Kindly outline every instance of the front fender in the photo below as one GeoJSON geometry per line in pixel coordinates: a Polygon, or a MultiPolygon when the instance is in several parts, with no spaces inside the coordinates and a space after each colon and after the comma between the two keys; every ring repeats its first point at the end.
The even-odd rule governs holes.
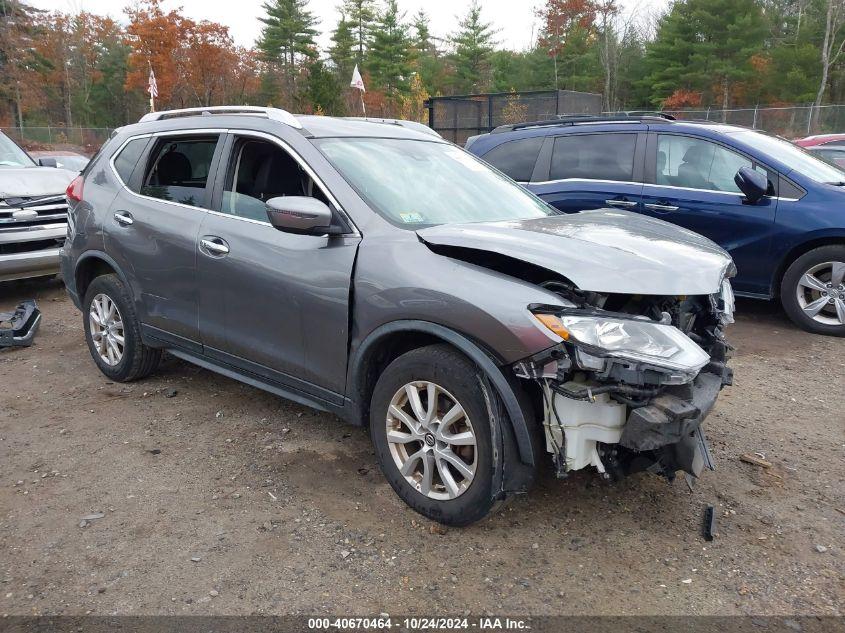
{"type": "Polygon", "coordinates": [[[436,323],[417,320],[400,320],[383,325],[371,332],[353,352],[351,358],[348,383],[354,390],[353,401],[360,406],[368,398],[366,372],[370,360],[381,343],[397,333],[416,333],[429,335],[450,344],[467,356],[483,371],[490,384],[502,402],[513,432],[521,463],[532,467],[536,464],[528,418],[514,387],[494,360],[493,356],[476,343],[462,334],[436,323]]]}

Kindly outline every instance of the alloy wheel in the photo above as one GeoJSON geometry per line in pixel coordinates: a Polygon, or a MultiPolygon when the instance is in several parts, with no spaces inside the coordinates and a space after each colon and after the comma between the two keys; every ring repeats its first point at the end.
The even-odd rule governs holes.
{"type": "Polygon", "coordinates": [[[91,336],[95,348],[101,360],[109,366],[115,366],[119,364],[123,357],[125,347],[124,328],[122,317],[116,304],[110,297],[104,294],[96,294],[91,303],[89,313],[89,321],[91,336]]]}
{"type": "Polygon", "coordinates": [[[804,273],[800,279],[796,290],[798,303],[804,313],[818,323],[825,325],[840,326],[845,325],[845,262],[834,261],[817,264],[804,273]]]}
{"type": "Polygon", "coordinates": [[[420,493],[433,500],[449,500],[457,498],[468,489],[475,475],[477,463],[476,436],[471,422],[463,407],[454,396],[437,384],[427,381],[414,381],[403,386],[394,395],[389,406],[386,419],[387,441],[393,460],[405,480],[420,493]]]}

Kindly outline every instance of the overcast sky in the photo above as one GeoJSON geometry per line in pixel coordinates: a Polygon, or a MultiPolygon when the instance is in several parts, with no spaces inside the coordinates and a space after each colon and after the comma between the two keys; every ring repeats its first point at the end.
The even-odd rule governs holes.
{"type": "MultiPolygon", "coordinates": [[[[206,19],[227,25],[236,43],[246,46],[253,45],[260,32],[263,0],[163,0],[165,10],[181,6],[186,15],[194,20],[206,19]]],[[[497,39],[502,47],[520,51],[530,46],[538,25],[534,9],[542,0],[482,0],[483,16],[498,29],[497,39]]],[[[471,0],[399,0],[399,4],[409,20],[419,9],[425,9],[431,19],[431,30],[435,36],[444,37],[456,29],[458,18],[465,14],[471,0]]],[[[74,13],[83,9],[95,13],[109,15],[117,20],[124,21],[123,8],[133,0],[26,0],[30,5],[40,8],[74,13]]],[[[338,0],[309,0],[310,8],[320,20],[319,29],[324,33],[319,41],[323,48],[328,47],[330,30],[336,25],[338,0]]],[[[647,11],[666,4],[669,0],[622,0],[621,4],[630,10],[647,11]]]]}

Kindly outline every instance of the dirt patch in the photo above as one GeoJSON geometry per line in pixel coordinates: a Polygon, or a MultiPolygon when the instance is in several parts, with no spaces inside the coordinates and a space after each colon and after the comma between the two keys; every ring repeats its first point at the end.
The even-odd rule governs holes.
{"type": "Polygon", "coordinates": [[[21,298],[36,297],[45,317],[34,347],[0,353],[0,614],[215,614],[390,613],[671,614],[841,614],[844,579],[845,340],[813,336],[797,330],[769,303],[740,302],[740,320],[729,333],[737,348],[735,386],[725,391],[706,425],[718,470],[706,474],[691,493],[681,479],[674,484],[643,474],[609,486],[588,472],[560,482],[545,474],[531,494],[513,501],[499,513],[470,528],[440,530],[402,504],[379,473],[366,431],[171,358],[150,379],[127,385],[110,383],[96,369],[83,342],[82,321],[58,282],[0,284],[0,311],[13,307],[21,298]],[[710,544],[701,537],[702,512],[709,503],[717,506],[717,539],[710,544]],[[759,453],[774,465],[769,470],[739,461],[743,453],[759,453]]]}

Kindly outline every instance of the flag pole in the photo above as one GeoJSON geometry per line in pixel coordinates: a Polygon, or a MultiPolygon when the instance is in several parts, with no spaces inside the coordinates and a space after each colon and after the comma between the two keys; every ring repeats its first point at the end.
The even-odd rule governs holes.
{"type": "MultiPolygon", "coordinates": [[[[154,93],[151,87],[148,90],[150,94],[150,112],[153,113],[155,112],[155,98],[154,93]]],[[[148,64],[150,71],[152,77],[153,72],[150,60],[148,58],[148,64]]]]}
{"type": "Polygon", "coordinates": [[[360,91],[361,101],[364,119],[365,118],[367,117],[365,103],[363,97],[363,91],[360,91]]]}

